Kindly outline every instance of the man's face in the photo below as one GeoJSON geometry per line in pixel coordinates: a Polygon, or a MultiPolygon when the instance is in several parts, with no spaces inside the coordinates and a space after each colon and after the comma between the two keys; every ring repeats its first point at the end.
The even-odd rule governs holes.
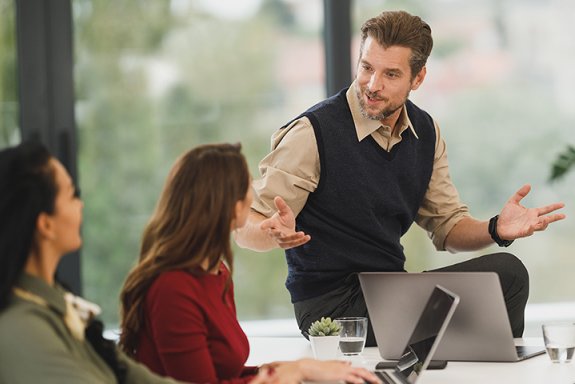
{"type": "Polygon", "coordinates": [[[408,98],[410,91],[418,88],[425,76],[425,67],[412,79],[411,70],[409,64],[409,59],[411,55],[411,49],[399,46],[384,48],[380,45],[369,35],[364,42],[358,66],[356,81],[356,93],[359,101],[362,114],[369,119],[378,120],[384,123],[388,121],[395,121],[399,115],[401,108],[408,98]]]}

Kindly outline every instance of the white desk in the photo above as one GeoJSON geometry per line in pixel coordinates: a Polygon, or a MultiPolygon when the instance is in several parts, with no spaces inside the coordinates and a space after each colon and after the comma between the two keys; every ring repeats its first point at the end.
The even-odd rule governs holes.
{"type": "MultiPolygon", "coordinates": [[[[575,384],[575,362],[560,365],[551,363],[548,356],[544,354],[521,362],[513,363],[454,362],[449,362],[446,369],[426,371],[421,380],[421,384],[444,384],[448,383],[483,384],[508,384],[512,383],[541,384],[575,384]]],[[[251,352],[246,365],[258,365],[268,362],[282,360],[293,360],[304,357],[313,357],[309,342],[304,337],[250,337],[251,352]]],[[[377,348],[366,348],[361,356],[352,358],[353,365],[363,366],[369,369],[373,369],[376,363],[382,360],[379,355],[377,348]]],[[[527,340],[530,344],[543,342],[536,338],[527,340]]]]}

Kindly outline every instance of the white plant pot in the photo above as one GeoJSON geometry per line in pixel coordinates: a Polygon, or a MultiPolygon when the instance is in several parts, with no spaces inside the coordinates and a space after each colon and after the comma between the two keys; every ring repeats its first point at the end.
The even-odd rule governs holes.
{"type": "Polygon", "coordinates": [[[339,341],[340,337],[338,335],[334,336],[309,336],[313,353],[315,358],[319,360],[330,360],[338,358],[338,353],[339,341]]]}

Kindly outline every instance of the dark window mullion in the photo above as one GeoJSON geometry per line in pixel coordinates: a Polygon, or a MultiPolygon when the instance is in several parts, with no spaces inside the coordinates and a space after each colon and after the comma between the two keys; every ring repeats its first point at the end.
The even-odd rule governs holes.
{"type": "MultiPolygon", "coordinates": [[[[77,183],[77,162],[76,127],[74,115],[73,66],[72,43],[72,23],[71,0],[15,0],[18,62],[18,85],[21,139],[39,138],[66,167],[77,183]]],[[[74,292],[81,293],[80,263],[79,252],[64,258],[59,266],[58,275],[59,279],[68,285],[74,292]]]]}
{"type": "Polygon", "coordinates": [[[343,88],[349,86],[352,77],[351,64],[351,0],[324,0],[324,33],[325,55],[326,79],[326,92],[329,97],[343,88]]]}

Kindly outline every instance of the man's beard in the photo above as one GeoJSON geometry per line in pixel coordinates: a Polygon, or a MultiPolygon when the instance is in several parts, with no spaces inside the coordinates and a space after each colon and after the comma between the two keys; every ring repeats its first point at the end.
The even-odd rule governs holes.
{"type": "Polygon", "coordinates": [[[409,95],[409,91],[403,100],[399,105],[393,104],[388,106],[382,110],[375,114],[370,114],[367,110],[365,101],[362,96],[365,94],[370,97],[374,99],[384,101],[388,101],[384,98],[380,98],[376,93],[371,92],[368,90],[362,91],[359,86],[356,89],[356,95],[359,101],[360,109],[361,114],[366,118],[373,120],[380,121],[384,120],[393,114],[401,108],[402,108],[409,95]]]}

